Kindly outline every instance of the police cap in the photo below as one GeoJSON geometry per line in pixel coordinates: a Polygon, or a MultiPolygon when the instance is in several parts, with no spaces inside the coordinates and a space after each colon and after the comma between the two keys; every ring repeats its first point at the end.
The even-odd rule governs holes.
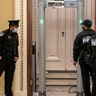
{"type": "Polygon", "coordinates": [[[10,25],[14,26],[15,24],[18,28],[19,26],[19,21],[21,20],[8,20],[9,24],[10,25]]]}
{"type": "Polygon", "coordinates": [[[88,19],[86,19],[83,21],[84,22],[80,24],[83,25],[84,25],[89,28],[92,26],[92,21],[88,19]]]}

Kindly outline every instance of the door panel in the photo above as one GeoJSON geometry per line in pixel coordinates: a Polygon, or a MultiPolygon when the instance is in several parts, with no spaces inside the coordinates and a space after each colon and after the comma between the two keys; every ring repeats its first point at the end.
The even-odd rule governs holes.
{"type": "MultiPolygon", "coordinates": [[[[46,8],[46,19],[47,17],[46,22],[46,62],[47,70],[57,70],[58,67],[58,69],[62,69],[63,66],[63,70],[64,68],[63,63],[65,66],[64,62],[65,63],[63,59],[64,55],[63,57],[64,54],[61,54],[62,44],[61,46],[62,37],[61,39],[62,34],[64,35],[63,31],[64,31],[63,29],[61,34],[60,24],[61,26],[60,22],[61,23],[59,19],[59,13],[58,9],[52,8],[46,8]],[[57,68],[55,68],[56,65],[57,68]],[[61,64],[62,62],[62,65],[61,64]]],[[[64,44],[63,45],[64,47],[64,44]]]]}
{"type": "Polygon", "coordinates": [[[73,44],[72,46],[73,43],[71,39],[73,38],[71,38],[70,29],[71,31],[70,27],[71,23],[70,25],[70,18],[72,19],[70,15],[70,9],[67,9],[67,10],[64,8],[46,8],[46,70],[68,70],[68,67],[69,65],[69,70],[71,67],[71,71],[72,69],[74,70],[73,66],[72,68],[73,65],[69,63],[71,63],[72,56],[70,59],[70,54],[72,54],[72,48],[73,44]],[[69,14],[67,17],[65,13],[69,14]],[[66,65],[68,64],[68,66],[66,65]]]}
{"type": "Polygon", "coordinates": [[[74,62],[72,62],[73,56],[72,58],[73,50],[73,43],[75,35],[77,32],[76,28],[77,30],[76,26],[77,28],[77,20],[76,22],[77,18],[76,20],[77,16],[77,10],[74,8],[66,8],[66,16],[65,21],[66,19],[66,26],[65,24],[66,28],[66,70],[75,70],[75,68],[72,63],[74,62]]]}

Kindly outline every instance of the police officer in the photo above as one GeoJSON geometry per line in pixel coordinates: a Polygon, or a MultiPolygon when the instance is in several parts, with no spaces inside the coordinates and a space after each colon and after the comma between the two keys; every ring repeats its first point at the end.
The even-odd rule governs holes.
{"type": "Polygon", "coordinates": [[[89,42],[89,48],[91,53],[92,59],[92,67],[93,79],[93,83],[92,92],[92,96],[96,96],[96,35],[95,35],[93,36],[92,36],[89,42]]]}
{"type": "Polygon", "coordinates": [[[12,84],[15,68],[15,64],[18,59],[18,44],[19,46],[18,39],[18,35],[17,33],[19,25],[19,20],[12,20],[8,21],[9,23],[9,28],[1,32],[0,33],[0,77],[5,70],[5,95],[8,96],[13,96],[12,89],[12,84]]]}
{"type": "Polygon", "coordinates": [[[85,63],[85,56],[88,50],[87,45],[88,47],[88,43],[90,39],[95,33],[95,31],[91,29],[92,23],[92,21],[88,19],[86,19],[82,22],[84,23],[81,23],[83,30],[82,32],[78,33],[74,41],[73,50],[73,63],[75,66],[79,58],[79,63],[81,70],[83,84],[83,88],[84,90],[85,96],[91,96],[90,87],[90,77],[89,73],[90,73],[92,77],[92,70],[91,66],[85,63]]]}

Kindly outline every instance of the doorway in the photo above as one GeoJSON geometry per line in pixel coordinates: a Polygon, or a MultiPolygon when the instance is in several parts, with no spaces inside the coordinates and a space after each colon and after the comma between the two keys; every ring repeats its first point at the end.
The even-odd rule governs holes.
{"type": "Polygon", "coordinates": [[[76,26],[77,10],[74,8],[56,8],[48,7],[45,12],[46,14],[45,25],[46,23],[46,70],[64,70],[62,71],[67,70],[75,70],[75,69],[72,63],[72,57],[73,45],[73,41],[75,36],[76,30],[77,24],[76,26]]]}

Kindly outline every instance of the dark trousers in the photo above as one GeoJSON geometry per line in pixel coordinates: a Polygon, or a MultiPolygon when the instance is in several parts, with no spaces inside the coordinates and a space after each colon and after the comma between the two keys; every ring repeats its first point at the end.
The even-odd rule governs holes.
{"type": "Polygon", "coordinates": [[[82,63],[81,65],[80,63],[82,77],[83,84],[83,88],[84,90],[85,96],[91,96],[90,85],[90,74],[92,78],[93,77],[92,74],[92,67],[91,66],[86,64],[87,63],[82,63]]]}
{"type": "Polygon", "coordinates": [[[93,72],[93,83],[92,92],[92,96],[96,96],[96,58],[94,58],[92,66],[93,72]]]}
{"type": "Polygon", "coordinates": [[[5,95],[8,96],[13,96],[12,91],[12,83],[15,69],[15,62],[13,57],[9,58],[8,58],[5,56],[4,55],[1,61],[0,59],[0,77],[5,70],[5,95]]]}

